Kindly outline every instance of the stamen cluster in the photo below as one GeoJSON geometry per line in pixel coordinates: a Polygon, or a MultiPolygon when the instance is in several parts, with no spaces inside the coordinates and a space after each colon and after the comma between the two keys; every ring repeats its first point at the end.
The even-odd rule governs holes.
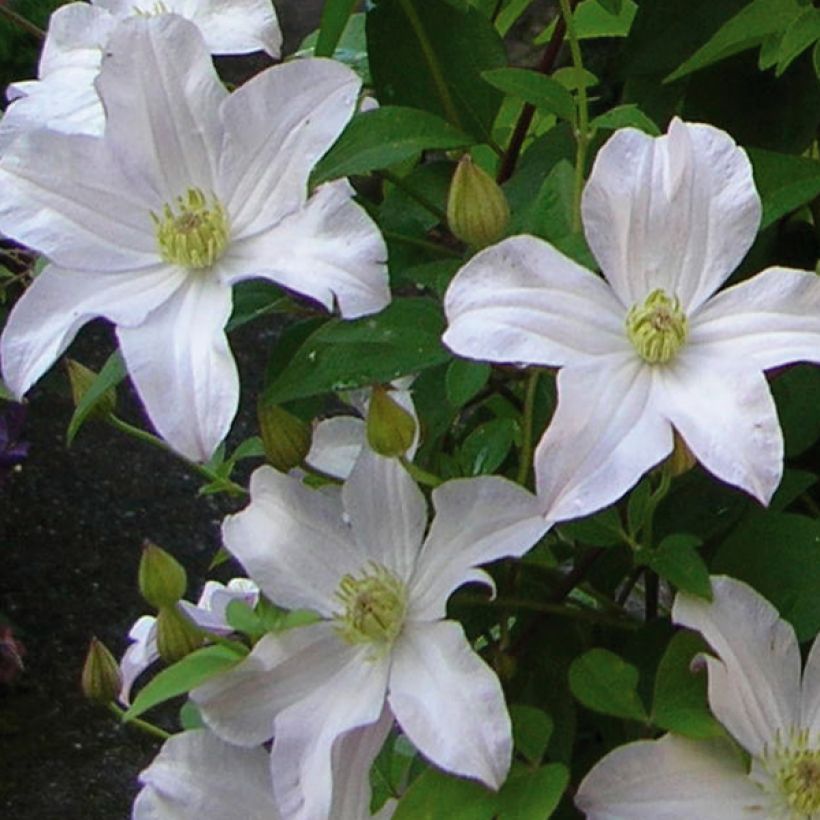
{"type": "Polygon", "coordinates": [[[641,358],[652,364],[666,363],[674,357],[685,342],[688,334],[688,321],[677,297],[670,298],[662,288],[652,291],[643,303],[634,305],[630,310],[626,319],[626,327],[628,336],[641,358]]]}
{"type": "Polygon", "coordinates": [[[786,743],[779,741],[765,754],[764,765],[771,776],[779,796],[785,804],[788,820],[802,820],[816,816],[820,811],[820,748],[810,744],[809,732],[804,728],[793,732],[786,743]]]}

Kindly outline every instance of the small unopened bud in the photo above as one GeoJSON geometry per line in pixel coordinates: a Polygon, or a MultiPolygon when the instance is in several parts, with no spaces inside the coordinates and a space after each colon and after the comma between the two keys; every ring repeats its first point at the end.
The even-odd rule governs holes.
{"type": "Polygon", "coordinates": [[[671,476],[676,477],[685,473],[692,469],[697,463],[697,459],[681,436],[675,430],[674,435],[674,443],[673,450],[666,460],[666,466],[671,476]]]}
{"type": "Polygon", "coordinates": [[[156,609],[166,606],[174,606],[183,596],[187,586],[187,578],[185,570],[170,554],[155,544],[145,541],[138,571],[138,581],[140,593],[147,602],[156,609]]]}
{"type": "Polygon", "coordinates": [[[101,704],[108,704],[116,699],[122,687],[122,681],[119,667],[116,660],[104,644],[96,638],[92,638],[89,647],[81,677],[81,685],[83,693],[88,699],[101,704]]]}
{"type": "Polygon", "coordinates": [[[203,635],[196,625],[182,612],[175,606],[167,606],[159,609],[157,617],[157,647],[161,658],[167,663],[173,663],[183,658],[203,645],[203,635]]]}
{"type": "MultiPolygon", "coordinates": [[[[66,359],[66,367],[68,375],[73,399],[75,406],[79,405],[83,398],[97,378],[98,374],[74,359],[66,359]]],[[[89,413],[89,417],[104,420],[116,410],[116,389],[112,387],[106,390],[97,400],[89,413]]]]}
{"type": "Polygon", "coordinates": [[[378,385],[373,388],[366,423],[367,441],[372,450],[384,457],[402,457],[412,445],[416,430],[416,423],[412,415],[397,403],[382,386],[378,385]]]}
{"type": "Polygon", "coordinates": [[[310,425],[278,405],[264,404],[258,404],[258,419],[260,434],[267,459],[271,465],[282,472],[286,472],[302,463],[310,450],[312,438],[312,430],[310,425]]]}
{"type": "Polygon", "coordinates": [[[510,217],[509,207],[504,192],[491,176],[473,162],[469,154],[465,154],[459,162],[451,183],[447,207],[447,216],[450,229],[455,236],[474,248],[483,248],[499,240],[505,233],[510,217]]]}

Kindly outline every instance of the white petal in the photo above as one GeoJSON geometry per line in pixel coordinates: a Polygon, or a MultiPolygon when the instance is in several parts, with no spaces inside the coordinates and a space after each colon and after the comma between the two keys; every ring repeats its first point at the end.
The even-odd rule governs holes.
{"type": "Polygon", "coordinates": [[[400,726],[419,751],[439,767],[454,774],[478,779],[491,788],[498,789],[504,781],[510,765],[512,748],[511,727],[500,683],[492,671],[469,646],[461,625],[451,620],[428,623],[408,622],[395,644],[389,686],[388,702],[400,726]]]}
{"type": "Polygon", "coordinates": [[[273,719],[282,711],[322,686],[325,680],[332,677],[349,662],[353,649],[339,639],[332,624],[323,622],[274,634],[268,634],[258,641],[249,655],[236,666],[193,690],[190,697],[199,707],[206,724],[223,739],[241,746],[255,746],[273,737],[273,719]]]}
{"type": "Polygon", "coordinates": [[[362,418],[351,416],[337,416],[320,421],[314,428],[310,451],[306,457],[307,464],[327,474],[344,480],[349,476],[365,441],[365,424],[362,418]]]}
{"type": "Polygon", "coordinates": [[[329,618],[338,606],[334,596],[342,576],[360,571],[367,561],[366,555],[360,550],[343,518],[343,511],[339,497],[327,495],[309,488],[296,478],[280,473],[269,467],[261,467],[252,474],[250,485],[251,503],[240,513],[226,517],[221,531],[225,546],[242,564],[248,573],[274,602],[288,608],[310,608],[329,618]]]}
{"type": "Polygon", "coordinates": [[[50,16],[47,33],[39,63],[39,76],[41,80],[65,68],[82,68],[99,70],[105,46],[116,22],[108,12],[97,4],[91,4],[83,2],[72,2],[57,8],[50,16]]]}
{"type": "Polygon", "coordinates": [[[810,731],[810,743],[815,748],[820,748],[820,639],[815,639],[807,659],[802,678],[801,711],[800,726],[810,731]]]}
{"type": "Polygon", "coordinates": [[[670,366],[656,369],[663,394],[663,412],[704,467],[720,479],[747,491],[763,504],[767,504],[780,481],[783,467],[783,441],[775,406],[764,375],[741,360],[715,358],[710,351],[687,348],[670,366]]]}
{"type": "Polygon", "coordinates": [[[46,254],[55,263],[64,267],[101,271],[127,271],[154,266],[160,261],[150,214],[150,207],[124,178],[102,140],[85,135],[68,135],[42,130],[21,134],[0,157],[0,183],[3,193],[0,203],[0,229],[4,234],[46,254]]]}
{"type": "Polygon", "coordinates": [[[307,198],[308,179],[313,166],[334,142],[353,113],[361,81],[352,70],[337,62],[321,59],[305,59],[283,64],[260,73],[229,96],[221,106],[221,117],[225,133],[225,143],[220,168],[220,189],[216,192],[227,205],[237,234],[244,237],[268,227],[302,208],[307,198]]]}
{"type": "Polygon", "coordinates": [[[744,748],[754,756],[761,756],[766,746],[774,742],[777,736],[786,738],[790,729],[798,723],[800,709],[800,654],[794,630],[762,596],[743,582],[723,576],[712,578],[713,602],[679,592],[672,609],[673,621],[701,633],[718,658],[707,655],[709,703],[714,714],[744,748]]]}
{"type": "Polygon", "coordinates": [[[649,469],[671,452],[673,445],[672,429],[659,410],[652,370],[631,353],[625,356],[603,358],[591,365],[564,367],[557,376],[558,406],[547,430],[536,449],[534,460],[538,493],[546,517],[553,522],[584,516],[617,500],[649,469]]]}
{"type": "Polygon", "coordinates": [[[271,758],[271,767],[276,799],[283,817],[289,820],[307,820],[329,817],[333,790],[333,748],[338,738],[353,729],[373,724],[382,716],[389,665],[389,658],[371,659],[368,646],[353,648],[346,645],[347,655],[345,662],[331,676],[305,675],[305,683],[311,682],[310,689],[304,689],[304,696],[277,716],[274,723],[275,735],[271,758]]]}
{"type": "Polygon", "coordinates": [[[679,297],[688,313],[698,308],[736,268],[753,242],[760,220],[761,207],[747,156],[726,133],[709,125],[684,123],[675,118],[665,136],[653,138],[632,128],[619,129],[598,153],[581,201],[586,238],[609,282],[627,306],[643,301],[652,290],[660,288],[679,297]]]}
{"type": "Polygon", "coordinates": [[[173,296],[183,279],[181,274],[162,265],[146,270],[104,274],[65,270],[54,266],[47,266],[34,281],[12,310],[5,327],[0,344],[5,384],[20,398],[69,345],[80,328],[95,316],[103,316],[118,324],[140,324],[148,313],[173,296]]]}
{"type": "Polygon", "coordinates": [[[132,642],[125,651],[119,665],[122,684],[118,699],[125,706],[130,705],[130,693],[134,683],[141,673],[160,657],[156,641],[156,617],[147,615],[139,618],[128,633],[132,642]]]}
{"type": "Polygon", "coordinates": [[[268,755],[262,748],[244,749],[226,743],[206,730],[194,730],[175,735],[166,741],[157,757],[139,776],[143,787],[134,805],[132,820],[224,820],[229,817],[240,817],[244,820],[279,820],[280,816],[273,798],[268,755]]]}
{"type": "Polygon", "coordinates": [[[350,517],[353,533],[362,550],[370,560],[383,565],[397,574],[402,581],[409,579],[415,567],[427,522],[427,506],[423,495],[413,480],[397,460],[379,456],[367,447],[363,447],[352,472],[342,490],[343,505],[350,517]]]}
{"type": "Polygon", "coordinates": [[[580,785],[574,802],[589,820],[746,820],[750,817],[768,818],[769,801],[764,793],[750,780],[736,751],[725,741],[695,741],[669,734],[656,741],[639,741],[619,747],[602,759],[587,775],[580,785]]]}
{"type": "Polygon", "coordinates": [[[369,820],[371,815],[369,810],[371,798],[370,770],[388,735],[393,724],[393,716],[385,703],[380,717],[375,723],[351,730],[338,738],[334,744],[332,752],[333,778],[333,800],[329,817],[350,820],[369,820]]]}
{"type": "Polygon", "coordinates": [[[133,187],[158,209],[194,187],[209,195],[216,193],[216,171],[222,136],[218,105],[228,94],[217,75],[200,33],[193,24],[175,15],[130,18],[121,23],[111,36],[98,81],[98,88],[107,113],[106,139],[133,187]]]}
{"type": "Polygon", "coordinates": [[[291,213],[275,225],[254,236],[233,241],[218,265],[225,282],[232,284],[248,278],[261,277],[316,300],[330,311],[337,303],[342,317],[353,318],[382,310],[391,301],[386,266],[386,249],[380,232],[365,211],[352,200],[352,189],[346,181],[339,181],[321,186],[303,207],[291,213]]]}
{"type": "Polygon", "coordinates": [[[118,327],[117,334],[129,374],[157,431],[172,447],[191,460],[206,461],[228,432],[238,406],[239,382],[236,366],[223,329],[232,310],[231,291],[212,278],[195,274],[189,275],[184,283],[171,298],[149,315],[140,327],[118,327]]]}
{"type": "Polygon", "coordinates": [[[627,349],[629,345],[624,328],[625,309],[605,282],[563,255],[546,242],[531,236],[515,236],[477,254],[456,274],[447,291],[444,302],[449,325],[442,339],[455,353],[471,358],[499,362],[517,362],[557,366],[584,361],[593,356],[627,349]]]}
{"type": "Polygon", "coordinates": [[[539,500],[529,492],[508,480],[498,477],[483,476],[475,478],[449,481],[432,492],[436,514],[418,560],[417,570],[410,583],[410,617],[421,620],[430,620],[444,617],[448,597],[459,585],[476,578],[474,571],[475,566],[509,556],[520,556],[534,545],[549,528],[550,523],[543,517],[539,500]]]}
{"type": "Polygon", "coordinates": [[[255,607],[259,598],[259,589],[255,583],[246,578],[234,578],[226,586],[214,580],[207,581],[196,605],[182,599],[179,604],[191,620],[202,628],[220,634],[227,634],[233,631],[227,620],[227,608],[232,601],[241,601],[251,608],[255,607]]]}
{"type": "Polygon", "coordinates": [[[781,268],[771,268],[750,279],[717,294],[690,320],[690,333],[687,345],[710,355],[730,357],[766,369],[797,361],[820,362],[820,278],[815,273],[781,268]]]}

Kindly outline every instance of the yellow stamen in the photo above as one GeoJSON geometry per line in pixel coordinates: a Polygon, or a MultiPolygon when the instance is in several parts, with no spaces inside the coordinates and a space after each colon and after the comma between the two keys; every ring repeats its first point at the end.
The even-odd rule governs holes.
{"type": "Polygon", "coordinates": [[[638,353],[647,363],[660,364],[668,362],[674,357],[685,342],[688,334],[688,321],[677,297],[671,298],[661,289],[655,289],[642,304],[637,304],[632,307],[626,317],[626,328],[628,337],[638,353]]]}

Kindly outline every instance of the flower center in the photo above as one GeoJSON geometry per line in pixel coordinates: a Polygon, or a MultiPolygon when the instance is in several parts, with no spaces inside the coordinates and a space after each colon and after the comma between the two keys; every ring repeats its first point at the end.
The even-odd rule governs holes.
{"type": "Polygon", "coordinates": [[[157,16],[170,13],[170,10],[166,4],[161,0],[155,0],[155,1],[150,8],[145,9],[138,6],[133,6],[133,13],[138,16],[147,17],[157,16]]]}
{"type": "Polygon", "coordinates": [[[790,748],[783,750],[780,757],[779,764],[774,776],[780,792],[785,800],[795,819],[814,816],[814,812],[820,812],[820,749],[808,746],[807,732],[800,732],[790,748]]]}
{"type": "Polygon", "coordinates": [[[642,304],[635,304],[630,310],[626,318],[627,335],[638,353],[646,362],[653,364],[665,363],[673,358],[686,340],[688,332],[688,321],[677,297],[670,298],[663,289],[655,289],[642,304]]]}
{"type": "Polygon", "coordinates": [[[221,203],[213,196],[209,202],[201,190],[190,188],[185,196],[178,197],[174,205],[166,204],[160,217],[151,211],[151,217],[155,224],[156,240],[161,257],[166,262],[192,269],[208,268],[221,256],[228,244],[230,228],[227,215],[221,203]]]}
{"type": "Polygon", "coordinates": [[[370,643],[388,649],[400,632],[403,625],[407,606],[407,595],[405,585],[395,575],[382,565],[372,563],[357,577],[348,574],[342,578],[336,595],[344,607],[343,611],[335,614],[337,629],[342,638],[351,644],[370,643]]]}

